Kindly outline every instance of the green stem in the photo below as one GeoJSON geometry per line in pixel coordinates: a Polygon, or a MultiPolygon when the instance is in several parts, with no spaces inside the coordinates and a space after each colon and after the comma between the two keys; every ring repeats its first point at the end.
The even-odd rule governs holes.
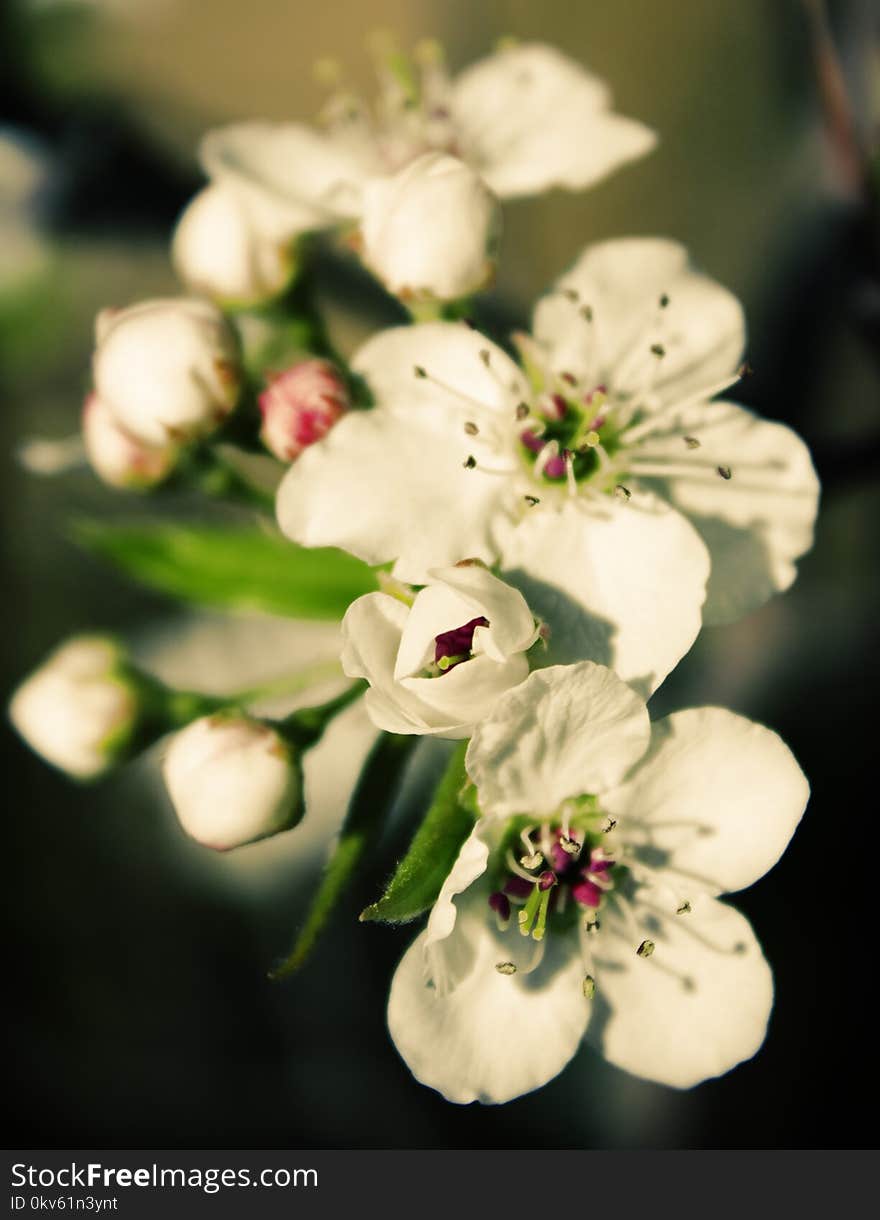
{"type": "Polygon", "coordinates": [[[378,836],[393,795],[418,737],[383,733],[379,737],[365,763],[354,791],[337,845],[326,867],[302,927],[289,954],[280,965],[269,973],[270,979],[279,980],[292,975],[303,965],[366,852],[378,836]]]}
{"type": "Polygon", "coordinates": [[[277,696],[296,694],[318,683],[341,677],[343,672],[337,658],[313,663],[276,679],[241,691],[230,697],[230,701],[245,705],[277,696]]]}
{"type": "Polygon", "coordinates": [[[184,480],[200,490],[205,495],[234,502],[269,514],[274,517],[275,507],[274,495],[254,485],[233,466],[212,449],[205,448],[194,454],[190,463],[182,472],[184,480]]]}
{"type": "Polygon", "coordinates": [[[315,744],[320,738],[330,721],[364,693],[368,684],[363,679],[353,683],[338,695],[323,704],[307,708],[299,709],[283,720],[276,723],[275,727],[293,744],[301,749],[306,749],[315,744]]]}

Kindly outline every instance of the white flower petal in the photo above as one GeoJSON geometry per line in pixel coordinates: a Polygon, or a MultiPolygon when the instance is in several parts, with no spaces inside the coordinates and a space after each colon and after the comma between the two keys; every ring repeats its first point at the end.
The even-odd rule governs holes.
{"type": "Polygon", "coordinates": [[[325,136],[301,124],[254,120],[233,124],[208,132],[200,145],[200,161],[210,179],[233,186],[256,207],[267,207],[284,216],[291,233],[332,226],[342,220],[356,217],[359,211],[361,190],[367,168],[360,159],[325,136]]]}
{"type": "Polygon", "coordinates": [[[455,899],[486,873],[490,848],[497,835],[497,825],[487,818],[480,818],[463,844],[430,912],[424,936],[424,949],[430,975],[439,994],[445,994],[465,978],[473,963],[473,952],[466,937],[457,937],[452,945],[447,943],[455,927],[458,910],[455,899]]]}
{"type": "Polygon", "coordinates": [[[645,437],[634,456],[662,464],[668,461],[693,466],[693,476],[678,475],[661,481],[667,495],[698,529],[713,558],[703,621],[711,624],[733,621],[789,587],[796,577],[795,560],[811,548],[820,487],[806,444],[783,424],[763,420],[744,408],[728,402],[698,403],[678,413],[675,426],[645,437]],[[699,440],[701,446],[688,451],[682,438],[687,435],[699,440]],[[730,470],[729,480],[719,475],[718,466],[730,470]]]}
{"type": "Polygon", "coordinates": [[[606,84],[554,48],[534,42],[506,49],[473,64],[454,81],[451,104],[464,156],[481,171],[493,190],[503,197],[530,195],[557,186],[583,190],[625,163],[651,151],[657,139],[644,125],[609,112],[610,98],[606,84]]]}
{"type": "Polygon", "coordinates": [[[602,916],[602,929],[596,945],[594,966],[597,988],[587,1039],[612,1063],[636,1075],[682,1089],[724,1073],[755,1054],[763,1042],[773,1000],[772,975],[749,923],[740,913],[714,899],[704,899],[687,915],[674,915],[636,905],[637,928],[609,903],[602,916]],[[640,958],[636,952],[641,936],[655,943],[652,955],[640,958]]]}
{"type": "Polygon", "coordinates": [[[608,668],[588,662],[536,671],[521,685],[500,698],[491,716],[477,725],[466,756],[466,770],[478,789],[481,808],[492,815],[530,813],[539,817],[552,814],[566,798],[599,793],[616,784],[646,750],[651,732],[645,703],[608,668]]]}
{"type": "Polygon", "coordinates": [[[352,358],[352,368],[366,379],[380,408],[392,403],[415,419],[429,411],[432,418],[445,424],[448,441],[454,441],[462,459],[467,456],[469,442],[462,429],[465,421],[481,422],[481,413],[501,413],[511,420],[518,403],[529,395],[528,386],[522,371],[503,351],[484,336],[461,323],[435,322],[387,329],[372,337],[352,358]],[[415,376],[416,367],[429,374],[426,378],[415,376]]]}
{"type": "Polygon", "coordinates": [[[491,560],[495,554],[490,535],[491,521],[503,489],[500,480],[478,476],[461,465],[466,448],[417,417],[403,423],[392,411],[375,410],[352,412],[341,420],[321,442],[308,448],[286,474],[280,486],[277,503],[278,522],[285,535],[309,547],[329,545],[343,547],[373,565],[396,559],[395,576],[420,584],[434,564],[453,564],[466,555],[491,560]]]}
{"type": "Polygon", "coordinates": [[[654,690],[689,649],[701,627],[701,610],[710,566],[705,546],[687,520],[654,497],[634,495],[626,504],[608,498],[604,507],[571,500],[560,510],[536,508],[514,527],[499,526],[498,534],[504,578],[522,590],[533,612],[546,621],[550,631],[546,661],[552,665],[589,658],[613,668],[624,680],[636,683],[647,693],[654,690]]]}
{"type": "Polygon", "coordinates": [[[404,690],[417,700],[431,732],[441,736],[458,739],[469,736],[476,723],[491,712],[500,696],[526,679],[529,672],[528,660],[521,652],[500,663],[488,656],[477,656],[452,668],[445,674],[436,678],[404,678],[398,685],[398,690],[404,690]]]}
{"type": "Polygon", "coordinates": [[[648,388],[659,404],[683,398],[734,374],[740,361],[745,341],[745,326],[742,308],[734,296],[712,280],[690,269],[686,249],[676,242],[659,238],[624,238],[587,246],[573,267],[559,281],[554,291],[539,302],[534,317],[534,336],[547,350],[552,368],[586,378],[591,386],[604,384],[615,394],[634,394],[648,388]],[[562,295],[563,289],[579,294],[574,302],[562,295]],[[650,349],[659,343],[664,353],[660,358],[650,349]],[[662,308],[659,300],[665,295],[669,302],[662,308]],[[590,321],[581,311],[589,307],[590,321]]]}
{"type": "Polygon", "coordinates": [[[748,887],[776,863],[795,830],[809,798],[809,784],[789,749],[777,734],[734,713],[718,708],[699,708],[676,713],[653,724],[650,752],[639,762],[631,777],[614,792],[603,796],[603,809],[617,817],[623,834],[638,844],[644,835],[645,847],[632,849],[635,856],[658,871],[682,898],[701,890],[715,895],[748,887]]]}
{"type": "Polygon", "coordinates": [[[528,649],[536,638],[535,620],[526,600],[520,592],[495,576],[481,564],[464,564],[449,568],[432,570],[431,575],[459,593],[467,601],[474,613],[489,619],[489,628],[477,628],[474,637],[475,646],[497,661],[503,661],[513,654],[528,649]]]}
{"type": "Polygon", "coordinates": [[[420,934],[404,956],[392,980],[388,1011],[389,1030],[398,1050],[417,1079],[456,1103],[502,1103],[543,1085],[562,1070],[577,1050],[590,1009],[582,994],[583,969],[574,937],[549,937],[543,962],[532,974],[503,975],[496,969],[498,963],[510,959],[509,946],[521,938],[514,932],[497,934],[487,920],[488,909],[482,899],[462,905],[451,939],[466,937],[470,969],[454,990],[443,995],[425,977],[425,948],[428,932],[420,934]]]}
{"type": "Polygon", "coordinates": [[[366,678],[371,684],[390,689],[396,654],[408,616],[408,608],[400,600],[380,592],[364,594],[354,601],[347,610],[341,626],[343,641],[341,663],[344,671],[349,677],[366,678]]]}
{"type": "Polygon", "coordinates": [[[457,592],[443,583],[428,585],[417,594],[405,622],[392,677],[397,680],[420,673],[434,658],[436,636],[442,633],[462,626],[480,613],[457,592]]]}

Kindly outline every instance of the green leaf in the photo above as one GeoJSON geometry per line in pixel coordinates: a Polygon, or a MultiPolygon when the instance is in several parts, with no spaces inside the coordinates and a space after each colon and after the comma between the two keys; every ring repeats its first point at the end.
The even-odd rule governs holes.
{"type": "Polygon", "coordinates": [[[475,819],[473,803],[462,791],[468,781],[463,762],[468,742],[462,742],[456,749],[436,791],[430,808],[381,898],[362,912],[361,921],[376,921],[399,924],[411,921],[433,905],[464,841],[472,829],[475,819]]]}
{"type": "Polygon", "coordinates": [[[378,836],[398,780],[413,748],[418,741],[417,737],[382,733],[368,757],[355,788],[337,845],[327,864],[303,926],[289,955],[268,977],[278,980],[295,973],[306,961],[328,919],[346,888],[366,850],[378,836]]]}
{"type": "Polygon", "coordinates": [[[329,620],[340,618],[353,600],[378,586],[369,566],[341,551],[332,548],[304,549],[273,533],[246,528],[183,525],[160,523],[117,525],[89,521],[75,526],[74,537],[83,546],[143,585],[186,602],[241,611],[258,611],[285,616],[329,620]]]}

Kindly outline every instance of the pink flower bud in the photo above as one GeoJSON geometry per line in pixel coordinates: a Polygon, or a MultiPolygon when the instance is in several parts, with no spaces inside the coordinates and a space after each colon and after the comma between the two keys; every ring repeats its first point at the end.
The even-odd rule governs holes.
{"type": "Polygon", "coordinates": [[[111,486],[133,490],[146,490],[155,486],[168,476],[176,461],[177,451],[174,445],[155,446],[146,444],[132,436],[119,425],[110,408],[93,392],[85,400],[82,421],[83,441],[89,462],[100,479],[111,486]]]}
{"type": "Polygon", "coordinates": [[[311,358],[294,365],[283,372],[267,378],[267,388],[259,395],[259,404],[263,419],[261,438],[266,447],[281,461],[292,462],[309,446],[320,440],[349,408],[350,404],[347,388],[338,370],[329,361],[311,358]]]}

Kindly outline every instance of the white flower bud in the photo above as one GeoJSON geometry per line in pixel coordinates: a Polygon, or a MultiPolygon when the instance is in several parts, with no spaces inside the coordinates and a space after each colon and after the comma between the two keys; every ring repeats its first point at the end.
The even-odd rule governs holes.
{"type": "Polygon", "coordinates": [[[259,396],[259,405],[263,420],[261,438],[268,449],[281,461],[293,462],[304,449],[320,440],[348,409],[350,402],[346,384],[333,364],[326,360],[310,359],[296,364],[281,373],[267,378],[267,387],[259,396]]]}
{"type": "Polygon", "coordinates": [[[163,764],[164,780],[182,828],[196,841],[215,850],[228,850],[282,831],[297,823],[302,814],[302,783],[300,763],[276,729],[243,713],[220,712],[196,720],[174,736],[163,764]]]}
{"type": "Polygon", "coordinates": [[[163,446],[169,441],[188,442],[212,433],[223,421],[237,402],[241,378],[237,338],[220,311],[211,303],[193,298],[150,300],[122,310],[105,310],[97,317],[93,371],[96,391],[113,413],[118,423],[136,438],[150,445],[163,446]]]}
{"type": "Polygon", "coordinates": [[[223,304],[243,306],[263,302],[280,294],[293,278],[296,266],[289,220],[273,212],[269,203],[261,207],[224,183],[211,183],[194,197],[179,220],[172,242],[172,259],[178,275],[193,291],[204,294],[223,304]]]}
{"type": "Polygon", "coordinates": [[[364,703],[375,725],[388,731],[463,738],[490,713],[501,694],[524,681],[529,672],[528,650],[538,639],[537,625],[522,594],[490,573],[483,564],[467,563],[455,567],[431,571],[429,583],[415,595],[409,607],[400,591],[363,595],[350,606],[342,623],[343,643],[341,662],[347,675],[366,678],[370,685],[364,703]]]}
{"type": "Polygon", "coordinates": [[[404,299],[455,300],[483,288],[493,275],[500,232],[500,212],[498,202],[481,177],[457,158],[441,153],[425,153],[394,176],[372,179],[365,185],[362,221],[363,257],[367,264],[392,292],[404,299]]]}
{"type": "Polygon", "coordinates": [[[119,426],[112,412],[96,394],[92,393],[85,400],[82,421],[83,442],[88,460],[97,475],[110,486],[132,490],[146,490],[155,486],[168,476],[176,462],[177,450],[174,445],[155,446],[147,445],[133,437],[119,426]]]}
{"type": "Polygon", "coordinates": [[[109,638],[84,636],[72,639],[56,650],[16,691],[10,703],[9,713],[13,726],[30,746],[50,763],[78,779],[94,779],[111,767],[124,753],[138,720],[139,700],[135,686],[125,673],[123,651],[116,642],[109,638]]]}

